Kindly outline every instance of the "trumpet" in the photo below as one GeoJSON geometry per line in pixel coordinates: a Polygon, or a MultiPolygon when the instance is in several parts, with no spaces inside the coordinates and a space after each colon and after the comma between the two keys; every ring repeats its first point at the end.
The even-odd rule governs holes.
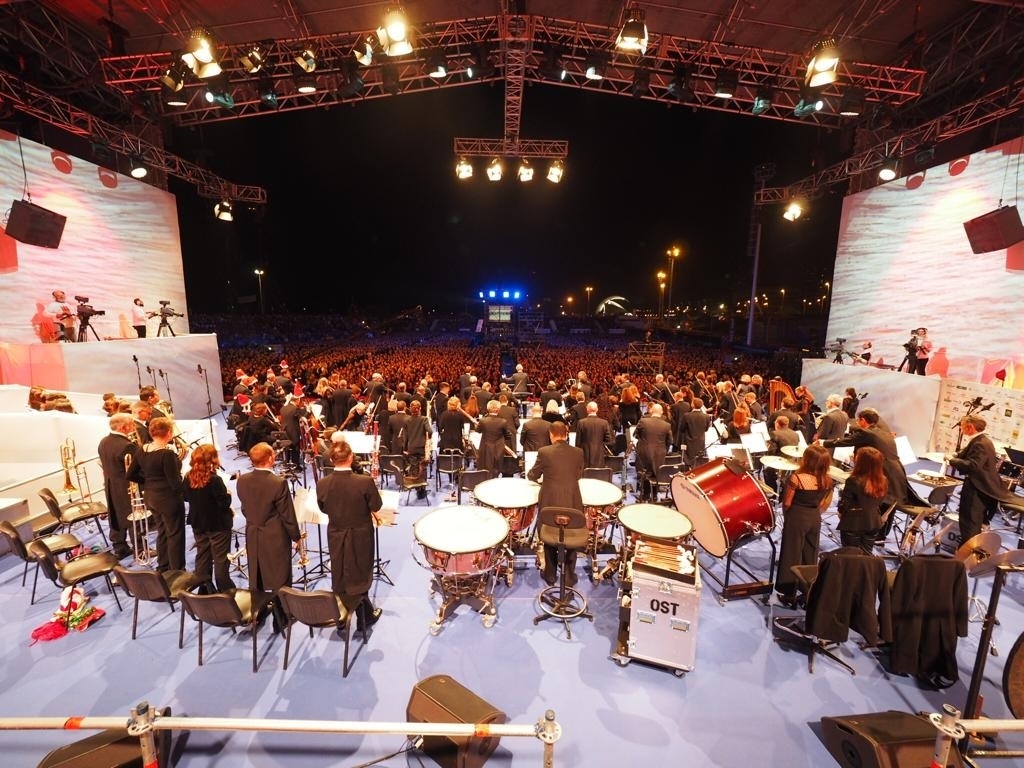
{"type": "Polygon", "coordinates": [[[61,462],[64,473],[64,484],[62,490],[63,493],[71,494],[77,491],[76,487],[73,483],[71,477],[71,471],[77,467],[75,443],[72,438],[66,438],[60,447],[61,462]]]}
{"type": "Polygon", "coordinates": [[[299,552],[299,566],[305,569],[309,562],[306,541],[308,536],[308,532],[304,525],[298,542],[299,552]]]}

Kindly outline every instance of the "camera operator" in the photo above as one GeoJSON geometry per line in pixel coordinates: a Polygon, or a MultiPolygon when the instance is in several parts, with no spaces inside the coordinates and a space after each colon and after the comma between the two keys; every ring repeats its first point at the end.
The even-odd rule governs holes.
{"type": "Polygon", "coordinates": [[[131,324],[136,332],[138,338],[146,338],[147,331],[147,327],[146,323],[148,314],[145,309],[142,298],[134,298],[131,310],[131,324]]]}
{"type": "Polygon", "coordinates": [[[52,293],[53,301],[48,304],[45,310],[48,315],[53,318],[59,336],[58,340],[70,342],[76,341],[75,324],[76,326],[77,315],[66,301],[65,291],[55,290],[52,293]]]}

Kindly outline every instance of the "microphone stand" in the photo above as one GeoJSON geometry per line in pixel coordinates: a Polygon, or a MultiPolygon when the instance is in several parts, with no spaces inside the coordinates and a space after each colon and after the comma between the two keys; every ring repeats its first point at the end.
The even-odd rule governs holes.
{"type": "Polygon", "coordinates": [[[158,369],[158,373],[163,381],[167,394],[167,401],[173,405],[173,398],[171,394],[171,391],[167,374],[165,373],[163,369],[158,369]]]}
{"type": "Polygon", "coordinates": [[[206,408],[208,413],[207,419],[210,432],[211,444],[216,445],[214,433],[212,402],[212,398],[208,376],[208,369],[204,369],[200,362],[197,366],[197,371],[203,378],[205,383],[207,396],[206,408]]]}
{"type": "Polygon", "coordinates": [[[956,452],[959,453],[962,446],[963,436],[961,424],[963,418],[970,416],[980,409],[982,411],[990,409],[994,403],[983,406],[981,397],[971,401],[964,401],[963,406],[968,409],[962,418],[957,423],[958,436],[956,446],[956,452]]]}
{"type": "MultiPolygon", "coordinates": [[[[146,367],[147,372],[151,377],[151,382],[154,388],[156,387],[156,377],[154,369],[148,365],[146,367]]],[[[140,388],[141,390],[141,385],[140,388]]]]}
{"type": "Polygon", "coordinates": [[[141,391],[142,386],[141,381],[141,372],[137,355],[132,354],[132,359],[135,365],[137,371],[137,375],[138,387],[141,391]]]}

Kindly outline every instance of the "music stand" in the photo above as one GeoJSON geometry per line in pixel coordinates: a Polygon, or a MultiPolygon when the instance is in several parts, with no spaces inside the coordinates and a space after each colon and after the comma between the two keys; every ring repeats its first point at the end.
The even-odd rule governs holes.
{"type": "MultiPolygon", "coordinates": [[[[304,528],[308,524],[315,525],[317,530],[317,542],[319,558],[319,562],[310,569],[308,561],[309,547],[306,546],[307,563],[302,565],[303,573],[303,587],[306,592],[310,583],[329,575],[330,571],[324,556],[323,528],[328,522],[328,517],[316,507],[316,500],[315,491],[311,492],[307,490],[305,499],[307,503],[295,505],[297,522],[304,528]],[[312,505],[309,503],[312,498],[312,505]]],[[[304,536],[306,531],[302,530],[304,536]]]]}
{"type": "Polygon", "coordinates": [[[390,559],[384,561],[381,557],[381,553],[379,533],[382,525],[394,525],[394,517],[397,513],[399,502],[400,491],[394,490],[382,490],[380,493],[383,505],[376,515],[379,521],[374,527],[374,535],[375,551],[374,558],[373,579],[382,581],[393,587],[394,583],[390,578],[385,569],[390,565],[390,559]]]}

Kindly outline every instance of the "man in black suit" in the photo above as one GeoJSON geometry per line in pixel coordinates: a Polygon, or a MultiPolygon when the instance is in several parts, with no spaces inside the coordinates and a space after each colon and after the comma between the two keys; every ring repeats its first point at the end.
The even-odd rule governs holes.
{"type": "Polygon", "coordinates": [[[531,406],[530,417],[522,426],[520,440],[524,452],[536,452],[542,447],[551,444],[549,432],[550,423],[542,418],[543,407],[538,404],[531,406]]]}
{"type": "MultiPolygon", "coordinates": [[[[428,452],[429,428],[426,418],[422,415],[420,401],[412,400],[410,404],[410,413],[405,426],[406,436],[404,450],[406,461],[406,477],[411,481],[418,483],[425,480],[426,467],[425,458],[428,452]]],[[[422,499],[427,498],[427,492],[425,486],[417,488],[417,498],[422,499]]]]}
{"type": "Polygon", "coordinates": [[[341,441],[332,445],[329,457],[334,469],[319,480],[316,487],[318,506],[328,518],[327,535],[331,566],[332,589],[342,600],[348,611],[356,611],[357,631],[364,632],[377,623],[382,611],[372,605],[369,594],[373,579],[375,548],[374,534],[375,514],[383,505],[376,485],[370,477],[352,472],[353,453],[347,442],[341,441]]]}
{"type": "Polygon", "coordinates": [[[286,451],[287,460],[298,467],[302,467],[301,436],[300,419],[308,414],[303,403],[302,395],[291,397],[280,410],[280,421],[290,443],[286,451]]]}
{"type": "Polygon", "coordinates": [[[829,441],[839,439],[845,435],[850,420],[842,408],[842,397],[837,394],[830,394],[826,399],[826,412],[819,422],[813,440],[829,441]]]}
{"type": "Polygon", "coordinates": [[[528,375],[524,372],[524,368],[522,364],[517,364],[514,373],[504,381],[511,386],[513,394],[527,393],[528,388],[528,375]]]}
{"type": "Polygon", "coordinates": [[[639,480],[645,473],[648,482],[653,482],[659,467],[663,464],[672,440],[671,424],[663,418],[663,409],[661,403],[652,403],[649,408],[647,415],[641,418],[635,430],[636,444],[636,466],[638,478],[638,486],[641,490],[641,495],[646,497],[646,485],[639,480]]]}
{"type": "Polygon", "coordinates": [[[553,380],[547,381],[546,390],[539,395],[539,403],[542,409],[545,409],[548,401],[553,400],[557,401],[560,405],[561,399],[561,393],[556,389],[556,384],[553,380]]]}
{"type": "Polygon", "coordinates": [[[607,452],[614,444],[614,438],[608,421],[597,415],[598,407],[596,402],[592,401],[586,404],[586,416],[578,421],[576,432],[576,446],[582,449],[584,457],[585,467],[604,467],[607,452]]]}
{"type": "Polygon", "coordinates": [[[98,446],[98,454],[103,473],[105,489],[105,499],[108,511],[109,537],[115,556],[122,559],[132,555],[132,549],[128,546],[126,538],[131,528],[131,523],[128,517],[132,510],[127,473],[131,464],[136,463],[137,445],[128,436],[136,429],[131,415],[126,413],[115,413],[109,420],[110,433],[102,438],[98,446]]]}
{"type": "Polygon", "coordinates": [[[691,403],[692,409],[681,416],[682,428],[681,436],[686,452],[686,462],[692,469],[707,462],[706,449],[706,434],[711,425],[711,417],[703,411],[704,402],[700,397],[694,397],[691,403]]]}
{"type": "MultiPolygon", "coordinates": [[[[787,446],[799,446],[799,434],[791,428],[788,417],[781,415],[776,420],[773,428],[769,434],[768,450],[767,455],[776,456],[783,455],[781,449],[787,446]]],[[[764,481],[773,491],[778,492],[778,470],[762,464],[762,473],[764,481]]]]}
{"type": "Polygon", "coordinates": [[[503,392],[497,397],[499,404],[498,415],[505,419],[508,426],[512,433],[512,437],[506,441],[506,445],[512,453],[517,453],[516,439],[519,429],[520,424],[518,408],[511,402],[507,393],[503,392]]]}
{"type": "Polygon", "coordinates": [[[498,400],[493,400],[488,403],[487,414],[476,423],[475,430],[481,433],[481,437],[476,464],[476,468],[489,470],[491,479],[500,476],[503,466],[503,459],[506,454],[506,446],[508,441],[514,438],[514,434],[508,426],[507,422],[498,413],[500,406],[498,400]]]}
{"type": "Polygon", "coordinates": [[[1000,480],[998,472],[1000,465],[991,439],[984,433],[988,423],[983,417],[972,415],[961,420],[961,428],[967,443],[958,453],[947,455],[946,459],[950,465],[964,475],[964,483],[960,493],[959,520],[962,543],[981,532],[982,525],[990,520],[995,511],[997,501],[1012,501],[1012,496],[1000,480]]]}
{"type": "Polygon", "coordinates": [[[246,520],[246,549],[248,560],[250,589],[272,599],[274,627],[275,632],[281,631],[286,623],[276,593],[279,588],[292,584],[292,541],[297,552],[301,535],[287,481],[272,472],[276,453],[269,444],[261,441],[248,451],[254,470],[239,477],[236,487],[242,513],[246,520]]]}
{"type": "MultiPolygon", "coordinates": [[[[549,425],[550,445],[539,449],[536,462],[528,474],[528,479],[541,482],[537,508],[541,510],[551,506],[572,508],[582,512],[583,505],[579,482],[583,475],[584,458],[582,449],[567,444],[568,430],[563,423],[556,422],[549,425]]],[[[544,544],[545,560],[542,576],[548,585],[554,585],[557,578],[557,547],[544,544]]],[[[576,551],[568,551],[566,565],[566,584],[571,587],[577,583],[576,564],[576,551]]]]}
{"type": "Polygon", "coordinates": [[[331,397],[331,419],[329,423],[330,426],[338,426],[344,422],[355,403],[355,398],[352,391],[346,380],[340,380],[338,385],[334,390],[331,397]]]}

